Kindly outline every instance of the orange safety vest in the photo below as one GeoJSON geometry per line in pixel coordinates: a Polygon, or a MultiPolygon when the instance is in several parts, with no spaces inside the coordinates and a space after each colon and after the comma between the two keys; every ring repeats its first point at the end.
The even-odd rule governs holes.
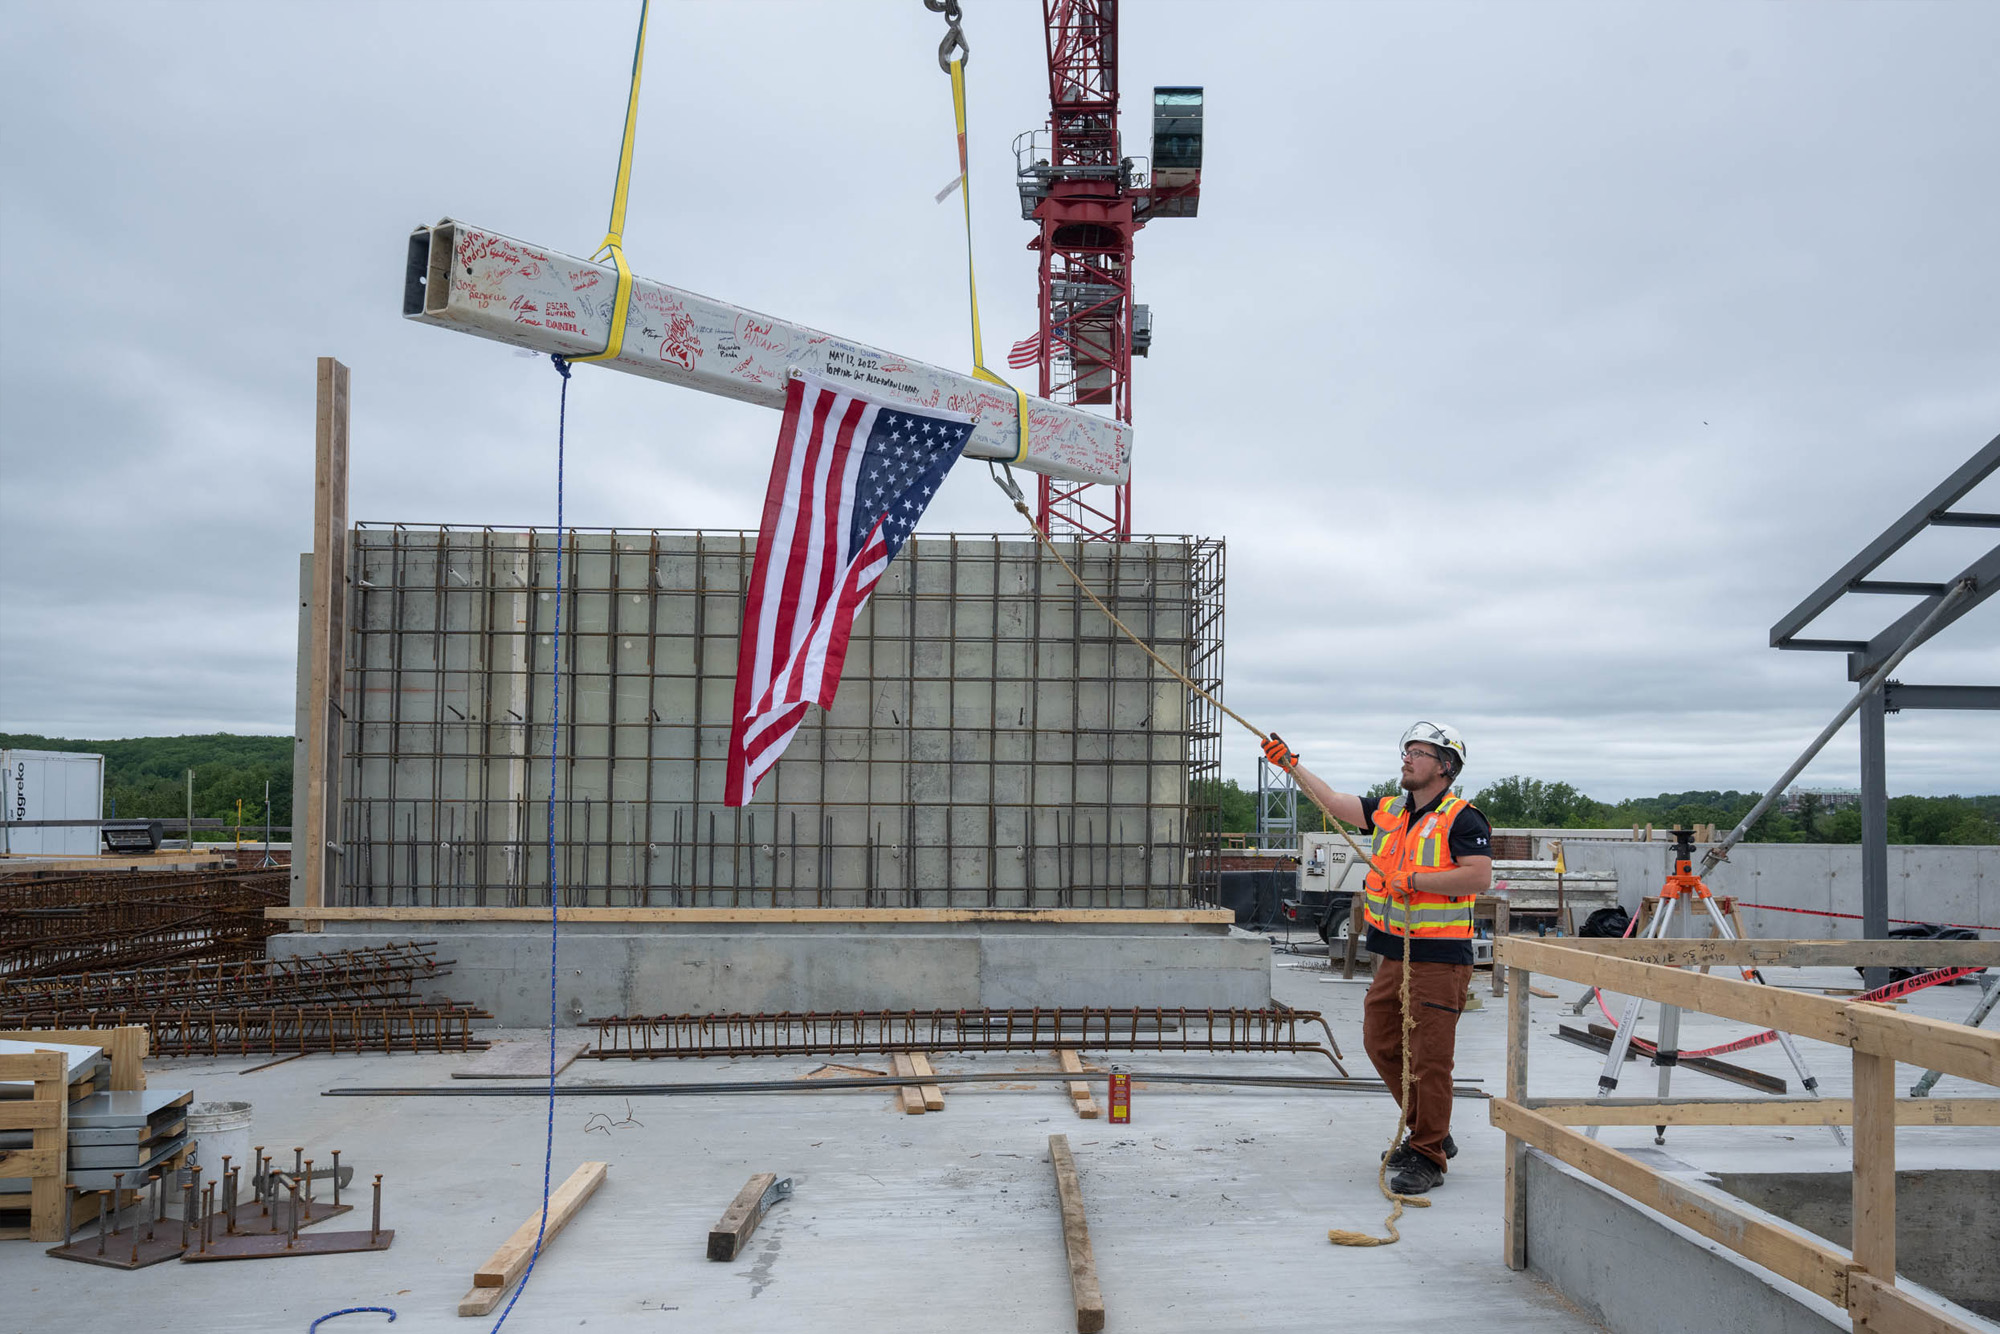
{"type": "Polygon", "coordinates": [[[1449,834],[1459,812],[1470,807],[1463,798],[1449,794],[1412,829],[1407,814],[1408,794],[1401,793],[1377,806],[1372,817],[1371,867],[1364,881],[1366,925],[1400,936],[1407,934],[1414,939],[1470,939],[1474,936],[1473,895],[1457,897],[1414,890],[1408,903],[1391,901],[1385,880],[1376,867],[1392,872],[1451,868],[1458,865],[1448,847],[1449,834]]]}

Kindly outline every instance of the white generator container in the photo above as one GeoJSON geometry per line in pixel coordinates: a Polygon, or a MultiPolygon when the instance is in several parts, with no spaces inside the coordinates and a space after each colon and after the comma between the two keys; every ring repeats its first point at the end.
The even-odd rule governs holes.
{"type": "MultiPolygon", "coordinates": [[[[0,750],[0,793],[6,821],[69,820],[95,820],[103,817],[104,757],[98,754],[25,750],[0,750]]],[[[100,851],[100,836],[97,827],[19,828],[11,823],[0,825],[0,854],[81,857],[100,851]]]]}

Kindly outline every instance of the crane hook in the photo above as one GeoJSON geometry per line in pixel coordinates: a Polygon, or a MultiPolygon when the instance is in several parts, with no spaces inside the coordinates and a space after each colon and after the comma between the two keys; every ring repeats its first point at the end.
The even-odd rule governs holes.
{"type": "Polygon", "coordinates": [[[938,49],[938,60],[941,70],[950,74],[952,54],[956,50],[960,64],[969,63],[970,47],[961,30],[962,14],[958,0],[923,0],[925,7],[930,11],[944,14],[948,25],[947,32],[938,49]]]}

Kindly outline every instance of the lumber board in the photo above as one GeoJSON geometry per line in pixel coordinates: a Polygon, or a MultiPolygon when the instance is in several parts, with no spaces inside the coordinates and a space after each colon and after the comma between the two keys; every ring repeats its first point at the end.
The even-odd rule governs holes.
{"type": "Polygon", "coordinates": [[[588,1161],[581,1164],[548,1199],[546,1228],[541,1226],[542,1212],[538,1210],[526,1220],[474,1275],[474,1287],[503,1290],[521,1276],[534,1252],[539,1229],[544,1250],[605,1181],[609,1164],[598,1161],[588,1161]]]}
{"type": "Polygon", "coordinates": [[[50,1110],[32,1131],[30,1148],[48,1170],[30,1173],[29,1210],[29,1236],[32,1241],[53,1243],[62,1240],[66,1194],[66,1165],[69,1103],[66,1096],[69,1073],[69,1057],[60,1051],[38,1051],[28,1054],[0,1056],[0,1079],[32,1080],[31,1101],[50,1110]]]}
{"type": "Polygon", "coordinates": [[[1773,987],[1590,952],[1525,936],[1505,938],[1497,945],[1506,963],[1682,1008],[1893,1056],[1898,1060],[1991,1084],[2000,1083],[2000,1035],[1955,1023],[1897,1013],[1887,1006],[1804,994],[1773,987]]]}
{"type": "MultiPolygon", "coordinates": [[[[67,1101],[56,1102],[39,1100],[10,1100],[0,1101],[0,1130],[39,1129],[59,1124],[66,1124],[67,1101]]],[[[4,1076],[12,1079],[20,1076],[4,1076]]]]}
{"type": "Polygon", "coordinates": [[[1066,1135],[1054,1134],[1049,1137],[1050,1154],[1056,1182],[1078,1334],[1094,1334],[1105,1327],[1105,1310],[1090,1240],[1080,1180],[1066,1135]]]}
{"type": "MultiPolygon", "coordinates": [[[[925,1100],[920,1087],[904,1083],[896,1088],[896,1100],[905,1114],[920,1115],[927,1110],[925,1100]]],[[[893,1073],[899,1078],[916,1078],[917,1073],[908,1053],[892,1053],[891,1060],[893,1073]]]]}
{"type": "Polygon", "coordinates": [[[741,1253],[764,1216],[763,1197],[777,1181],[776,1173],[765,1172],[752,1175],[708,1233],[707,1258],[712,1261],[732,1261],[741,1253]]]}
{"type": "MultiPolygon", "coordinates": [[[[1798,1098],[1743,1100],[1719,1098],[1676,1098],[1663,1100],[1634,1097],[1598,1099],[1531,1098],[1514,1100],[1548,1118],[1568,1126],[1601,1125],[1845,1125],[1853,1124],[1853,1100],[1798,1098]]],[[[1907,1098],[1895,1100],[1895,1124],[1913,1126],[2000,1126],[2000,1097],[1955,1099],[1907,1098]]]]}
{"type": "Polygon", "coordinates": [[[1702,1193],[1644,1163],[1504,1098],[1489,1103],[1489,1118],[1495,1127],[1714,1241],[1843,1307],[1847,1306],[1848,1257],[1832,1247],[1770,1223],[1702,1193]]]}
{"type": "Polygon", "coordinates": [[[1852,1056],[1852,1081],[1855,1115],[1852,1148],[1852,1252],[1855,1265],[1892,1284],[1896,1275],[1895,1196],[1895,1058],[1856,1049],[1852,1056]]]}
{"type": "MultiPolygon", "coordinates": [[[[945,1101],[944,1094],[940,1086],[933,1084],[925,1084],[918,1087],[926,1111],[940,1111],[944,1109],[945,1101]]],[[[936,1073],[926,1053],[918,1052],[909,1054],[910,1062],[915,1075],[919,1077],[932,1076],[936,1073]]]]}
{"type": "Polygon", "coordinates": [[[1928,1304],[1859,1268],[1850,1271],[1848,1310],[1855,1320],[1855,1329],[1873,1334],[1979,1334],[1980,1327],[1958,1319],[1938,1308],[1928,1304]]]}
{"type": "Polygon", "coordinates": [[[1873,1003],[1850,1003],[1850,1021],[1854,1029],[1854,1048],[2000,1087],[2000,1032],[1977,1029],[1952,1021],[1901,1013],[1873,1003]]]}
{"type": "MultiPolygon", "coordinates": [[[[1519,1271],[1527,1268],[1526,1142],[1510,1134],[1506,1139],[1503,1186],[1503,1260],[1510,1269],[1519,1271]]],[[[1509,969],[1506,1098],[1518,1102],[1525,1101],[1528,1080],[1531,1003],[1531,974],[1521,969],[1509,969]]]]}
{"type": "MultiPolygon", "coordinates": [[[[1232,924],[1235,916],[1229,909],[960,909],[929,908],[693,908],[567,907],[556,910],[560,923],[813,924],[938,924],[999,922],[1055,924],[1164,925],[1232,924]]],[[[263,911],[268,919],[315,923],[504,922],[548,923],[548,909],[493,907],[301,907],[271,906],[263,911]]]]}
{"type": "Polygon", "coordinates": [[[1665,939],[1655,940],[1565,937],[1562,947],[1609,957],[1673,966],[1829,967],[1891,966],[1921,969],[1952,967],[2000,967],[2000,940],[1905,940],[1665,939]]]}
{"type": "MultiPolygon", "coordinates": [[[[1100,1110],[1094,1099],[1088,1081],[1070,1081],[1066,1087],[1074,1109],[1080,1119],[1098,1119],[1100,1110]]],[[[1078,1051],[1071,1049],[1059,1049],[1055,1054],[1064,1073],[1085,1074],[1078,1051]]]]}
{"type": "Polygon", "coordinates": [[[0,1148],[0,1178],[32,1178],[57,1175],[62,1169],[60,1151],[44,1148],[0,1148]]]}
{"type": "MultiPolygon", "coordinates": [[[[304,837],[294,855],[303,861],[295,886],[304,908],[318,907],[326,901],[326,886],[338,877],[338,864],[334,838],[338,826],[344,721],[349,477],[350,369],[331,356],[316,361],[315,471],[312,583],[308,622],[309,651],[306,720],[306,811],[294,813],[295,821],[302,820],[304,837]]],[[[321,929],[315,921],[306,918],[302,925],[309,932],[321,929]]]]}

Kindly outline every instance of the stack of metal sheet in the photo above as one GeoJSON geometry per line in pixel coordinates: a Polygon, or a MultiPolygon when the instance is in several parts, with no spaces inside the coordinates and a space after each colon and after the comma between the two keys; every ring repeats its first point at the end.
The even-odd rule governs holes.
{"type": "Polygon", "coordinates": [[[186,1118],[193,1091],[178,1089],[100,1092],[72,1104],[69,1115],[69,1186],[78,1189],[112,1189],[115,1173],[123,1173],[123,1187],[130,1189],[143,1182],[148,1172],[160,1166],[187,1145],[186,1118]]]}

